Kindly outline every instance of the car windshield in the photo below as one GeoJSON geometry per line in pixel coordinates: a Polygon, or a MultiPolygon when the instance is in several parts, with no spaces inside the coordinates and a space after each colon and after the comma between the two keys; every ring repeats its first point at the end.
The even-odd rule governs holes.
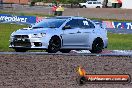
{"type": "Polygon", "coordinates": [[[44,20],[40,22],[35,24],[36,25],[32,25],[33,30],[34,29],[39,28],[58,28],[67,20],[65,19],[44,19],[44,20]]]}

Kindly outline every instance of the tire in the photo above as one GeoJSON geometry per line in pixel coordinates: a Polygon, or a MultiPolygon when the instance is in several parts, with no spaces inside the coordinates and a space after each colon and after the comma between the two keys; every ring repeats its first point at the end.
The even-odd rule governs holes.
{"type": "Polygon", "coordinates": [[[82,8],[86,8],[85,4],[84,6],[83,4],[82,8]]]}
{"type": "Polygon", "coordinates": [[[49,41],[48,51],[47,49],[48,53],[55,53],[59,51],[61,46],[61,41],[58,37],[54,37],[50,39],[52,40],[49,41]]]}
{"type": "Polygon", "coordinates": [[[100,6],[95,7],[98,8],[100,8],[100,6]]]}
{"type": "Polygon", "coordinates": [[[94,40],[93,44],[92,45],[92,50],[89,51],[92,53],[101,53],[103,48],[103,44],[104,45],[102,40],[98,38],[99,39],[94,40]]]}
{"type": "Polygon", "coordinates": [[[82,7],[79,3],[79,8],[83,8],[82,7]]]}
{"type": "Polygon", "coordinates": [[[60,51],[60,52],[64,53],[68,53],[72,50],[67,49],[63,49],[61,50],[60,51]]]}
{"type": "Polygon", "coordinates": [[[28,50],[21,48],[15,48],[15,51],[18,52],[26,52],[28,50]]]}

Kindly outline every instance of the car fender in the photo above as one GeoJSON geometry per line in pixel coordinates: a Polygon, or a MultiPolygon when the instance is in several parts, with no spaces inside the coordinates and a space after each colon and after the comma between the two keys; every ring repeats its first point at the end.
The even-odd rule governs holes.
{"type": "Polygon", "coordinates": [[[89,41],[90,49],[92,49],[92,46],[93,42],[97,37],[98,36],[94,33],[90,33],[89,37],[89,41]]]}
{"type": "Polygon", "coordinates": [[[48,45],[49,45],[49,41],[50,41],[52,37],[57,36],[61,39],[60,34],[63,32],[60,31],[58,32],[59,29],[51,29],[47,31],[46,32],[46,37],[44,37],[42,38],[43,42],[47,44],[48,45]]]}
{"type": "Polygon", "coordinates": [[[89,36],[90,41],[89,39],[90,47],[90,49],[92,49],[92,45],[95,40],[99,38],[103,41],[103,44],[105,44],[106,40],[105,42],[105,38],[104,38],[100,35],[95,33],[91,33],[89,36]]]}
{"type": "Polygon", "coordinates": [[[47,43],[49,46],[49,41],[54,37],[58,37],[61,41],[61,45],[62,43],[62,37],[61,39],[60,35],[56,34],[52,35],[49,34],[46,40],[44,40],[48,42],[47,43]]]}

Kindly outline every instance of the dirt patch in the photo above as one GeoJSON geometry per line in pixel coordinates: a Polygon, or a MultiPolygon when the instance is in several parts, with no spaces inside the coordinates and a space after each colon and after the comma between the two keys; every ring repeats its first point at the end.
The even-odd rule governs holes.
{"type": "Polygon", "coordinates": [[[78,85],[76,81],[76,79],[78,76],[76,70],[77,72],[77,67],[80,65],[84,67],[86,70],[88,74],[130,74],[132,77],[132,57],[110,57],[84,56],[73,56],[53,55],[7,55],[0,55],[0,88],[76,88],[80,87],[85,88],[116,88],[114,87],[123,88],[131,88],[132,86],[132,84],[88,84],[81,86],[78,85]]]}

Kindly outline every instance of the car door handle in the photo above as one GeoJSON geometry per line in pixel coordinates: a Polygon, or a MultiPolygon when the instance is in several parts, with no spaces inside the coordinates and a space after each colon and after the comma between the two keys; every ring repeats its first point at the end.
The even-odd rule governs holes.
{"type": "Polygon", "coordinates": [[[68,33],[71,34],[76,34],[74,33],[68,33]]]}

